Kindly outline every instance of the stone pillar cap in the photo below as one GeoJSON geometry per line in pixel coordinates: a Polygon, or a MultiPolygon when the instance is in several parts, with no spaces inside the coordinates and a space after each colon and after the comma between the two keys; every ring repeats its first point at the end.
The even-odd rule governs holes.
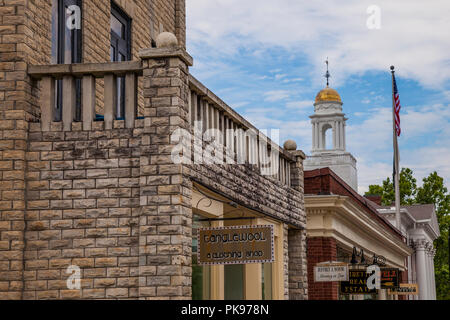
{"type": "Polygon", "coordinates": [[[178,41],[176,37],[173,33],[167,32],[163,32],[159,34],[156,39],[156,44],[157,48],[174,48],[178,46],[178,41]]]}
{"type": "Polygon", "coordinates": [[[142,59],[151,59],[172,58],[178,58],[182,60],[189,66],[193,66],[193,59],[186,51],[183,47],[171,47],[169,48],[153,48],[141,49],[139,52],[139,57],[142,59]]]}
{"type": "Polygon", "coordinates": [[[284,144],[283,148],[288,151],[293,151],[297,149],[297,145],[295,141],[293,140],[287,140],[284,144]]]}

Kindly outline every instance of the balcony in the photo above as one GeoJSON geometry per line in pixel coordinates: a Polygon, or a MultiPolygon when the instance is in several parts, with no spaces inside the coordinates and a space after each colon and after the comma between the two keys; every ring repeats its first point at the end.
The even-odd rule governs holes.
{"type": "MultiPolygon", "coordinates": [[[[145,98],[145,90],[140,90],[138,83],[140,77],[148,85],[147,77],[151,78],[151,74],[144,76],[142,61],[130,61],[127,62],[30,66],[28,72],[31,77],[39,81],[41,114],[40,125],[42,131],[51,131],[54,119],[57,84],[57,80],[61,83],[62,97],[62,114],[61,119],[63,131],[71,131],[75,116],[77,87],[76,82],[81,83],[81,116],[79,120],[83,131],[93,130],[95,121],[104,121],[104,130],[112,130],[116,128],[115,121],[124,120],[124,127],[130,129],[136,127],[138,100],[145,98]],[[124,100],[124,116],[118,119],[117,114],[118,95],[117,89],[119,77],[125,80],[124,100]],[[104,80],[104,95],[102,101],[98,101],[96,82],[99,78],[104,80]],[[98,104],[104,106],[104,117],[98,115],[95,110],[98,104]]],[[[219,132],[214,139],[222,150],[224,163],[232,162],[258,168],[263,175],[269,176],[282,185],[291,186],[291,166],[296,160],[293,154],[285,150],[262,133],[197,80],[193,76],[189,76],[189,88],[188,97],[189,111],[187,115],[191,133],[197,134],[193,125],[201,123],[201,137],[209,130],[215,129],[219,132]],[[267,163],[271,163],[271,172],[264,169],[267,163]]],[[[195,141],[191,141],[192,150],[196,150],[195,141]]]]}

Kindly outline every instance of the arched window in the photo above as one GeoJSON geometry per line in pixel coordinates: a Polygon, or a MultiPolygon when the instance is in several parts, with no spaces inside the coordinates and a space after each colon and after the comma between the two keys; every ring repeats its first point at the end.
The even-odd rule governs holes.
{"type": "Polygon", "coordinates": [[[327,150],[329,150],[333,149],[333,133],[332,126],[329,124],[324,124],[322,128],[322,134],[321,139],[322,137],[322,149],[327,150]]]}

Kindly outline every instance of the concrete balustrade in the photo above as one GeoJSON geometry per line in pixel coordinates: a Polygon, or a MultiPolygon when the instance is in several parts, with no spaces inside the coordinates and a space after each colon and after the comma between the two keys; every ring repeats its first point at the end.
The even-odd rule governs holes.
{"type": "Polygon", "coordinates": [[[104,92],[104,115],[105,129],[109,130],[113,128],[113,123],[117,116],[117,77],[125,77],[125,97],[124,101],[125,119],[125,128],[133,128],[137,112],[137,82],[138,76],[142,76],[142,66],[141,61],[128,61],[122,62],[87,64],[75,64],[30,66],[29,71],[30,76],[35,79],[40,80],[40,84],[41,125],[43,131],[49,131],[51,123],[54,118],[56,90],[55,80],[62,80],[62,119],[64,131],[70,131],[75,117],[76,101],[76,79],[81,79],[82,93],[81,101],[83,130],[90,130],[95,119],[96,91],[95,83],[97,78],[104,78],[105,89],[104,92]]]}
{"type": "Polygon", "coordinates": [[[218,139],[219,143],[224,149],[224,163],[227,163],[227,157],[238,163],[252,164],[260,168],[269,162],[278,162],[278,170],[272,171],[268,175],[284,184],[291,187],[291,165],[296,163],[295,157],[289,152],[280,147],[279,145],[263,134],[255,127],[246,120],[191,75],[189,77],[190,86],[189,115],[190,124],[193,131],[194,126],[194,122],[198,121],[202,123],[203,133],[209,129],[220,129],[221,135],[218,139]],[[248,130],[253,130],[255,134],[254,138],[244,133],[248,130]],[[262,146],[266,146],[266,150],[261,149],[262,146]],[[278,152],[269,152],[273,150],[278,152]]]}

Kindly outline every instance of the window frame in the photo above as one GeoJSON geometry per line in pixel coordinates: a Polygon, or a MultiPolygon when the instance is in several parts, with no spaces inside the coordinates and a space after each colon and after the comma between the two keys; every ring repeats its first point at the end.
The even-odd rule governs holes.
{"type": "MultiPolygon", "coordinates": [[[[76,5],[80,8],[81,14],[81,23],[83,19],[83,4],[82,0],[55,0],[54,5],[56,6],[52,13],[56,16],[52,20],[53,27],[52,36],[52,52],[54,64],[66,64],[65,58],[66,14],[66,6],[76,5]]],[[[71,59],[70,63],[81,63],[83,58],[82,28],[70,31],[73,32],[71,42],[71,59]]],[[[53,116],[53,120],[58,122],[62,121],[63,92],[62,85],[62,80],[56,80],[55,101],[53,116]]],[[[77,78],[75,82],[76,90],[76,94],[75,121],[81,121],[81,80],[77,78]]]]}
{"type": "MultiPolygon", "coordinates": [[[[110,58],[111,62],[128,61],[132,60],[132,18],[113,1],[111,1],[111,13],[110,20],[114,16],[124,27],[124,38],[115,33],[110,26],[110,49],[114,48],[114,53],[110,58]],[[124,56],[124,60],[119,60],[120,53],[124,56]],[[124,52],[120,50],[125,48],[124,52]]],[[[115,118],[122,121],[125,117],[125,87],[126,85],[124,77],[117,77],[117,104],[115,107],[115,118]]]]}

